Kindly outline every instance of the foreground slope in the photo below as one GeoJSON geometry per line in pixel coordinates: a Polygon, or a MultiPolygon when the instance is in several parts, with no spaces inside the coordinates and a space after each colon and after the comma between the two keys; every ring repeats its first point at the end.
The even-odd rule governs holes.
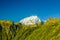
{"type": "Polygon", "coordinates": [[[14,22],[6,20],[0,20],[0,40],[60,40],[60,19],[56,18],[48,18],[50,19],[46,20],[47,21],[43,23],[41,22],[42,23],[38,22],[37,24],[29,25],[26,26],[26,25],[16,22],[14,22]]]}
{"type": "Polygon", "coordinates": [[[33,32],[30,36],[25,39],[26,40],[60,40],[60,19],[52,18],[51,18],[47,20],[41,28],[39,28],[33,32]]]}
{"type": "Polygon", "coordinates": [[[36,24],[27,26],[17,22],[18,23],[6,20],[0,20],[0,39],[3,40],[23,40],[31,34],[36,28],[40,23],[39,22],[36,26],[36,24]]]}

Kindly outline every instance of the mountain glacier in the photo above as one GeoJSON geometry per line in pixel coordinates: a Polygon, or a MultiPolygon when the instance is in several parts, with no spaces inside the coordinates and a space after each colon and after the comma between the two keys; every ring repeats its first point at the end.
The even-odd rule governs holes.
{"type": "Polygon", "coordinates": [[[29,16],[31,17],[27,17],[21,20],[20,19],[20,23],[24,24],[25,25],[35,24],[39,22],[41,22],[41,20],[36,16],[29,16]]]}

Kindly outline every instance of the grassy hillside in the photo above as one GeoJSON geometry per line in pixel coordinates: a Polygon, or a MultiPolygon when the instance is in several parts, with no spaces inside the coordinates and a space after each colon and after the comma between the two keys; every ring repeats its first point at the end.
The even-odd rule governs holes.
{"type": "Polygon", "coordinates": [[[0,20],[0,40],[60,40],[60,19],[56,18],[49,18],[46,22],[42,23],[43,22],[39,23],[30,25],[27,26],[17,22],[18,23],[10,21],[6,20],[0,20]]]}

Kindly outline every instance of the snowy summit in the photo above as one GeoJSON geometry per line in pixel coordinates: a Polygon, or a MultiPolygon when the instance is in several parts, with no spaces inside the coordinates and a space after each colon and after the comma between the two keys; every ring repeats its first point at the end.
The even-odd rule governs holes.
{"type": "Polygon", "coordinates": [[[20,23],[25,24],[23,25],[28,25],[35,24],[39,22],[41,22],[41,20],[36,16],[29,16],[31,17],[27,17],[21,20],[20,23]]]}

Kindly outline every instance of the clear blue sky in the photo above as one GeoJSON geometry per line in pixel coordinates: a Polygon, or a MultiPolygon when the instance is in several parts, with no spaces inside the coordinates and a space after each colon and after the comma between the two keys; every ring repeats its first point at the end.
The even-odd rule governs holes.
{"type": "Polygon", "coordinates": [[[60,0],[0,0],[0,20],[11,20],[17,22],[22,19],[29,16],[33,15],[37,15],[40,19],[45,20],[51,17],[55,17],[60,18],[60,0]]]}

